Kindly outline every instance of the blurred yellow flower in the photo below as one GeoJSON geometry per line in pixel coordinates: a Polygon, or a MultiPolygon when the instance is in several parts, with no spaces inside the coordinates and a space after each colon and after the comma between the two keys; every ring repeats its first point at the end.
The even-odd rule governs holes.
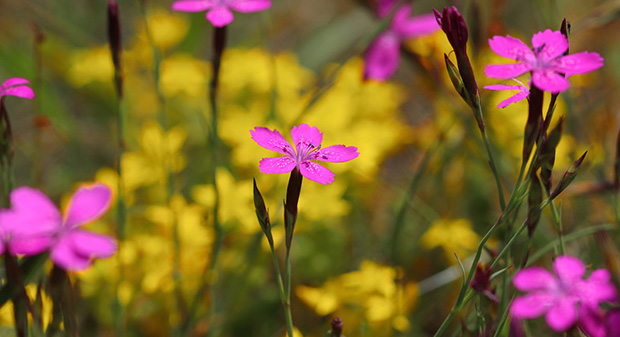
{"type": "Polygon", "coordinates": [[[392,326],[398,330],[405,331],[410,327],[406,316],[412,309],[417,301],[418,289],[414,283],[409,283],[404,286],[397,282],[399,272],[395,268],[387,266],[381,266],[369,261],[363,261],[359,271],[350,272],[328,280],[319,288],[304,286],[298,286],[295,291],[298,297],[319,315],[324,316],[337,312],[349,326],[359,326],[359,311],[363,311],[363,318],[377,328],[385,323],[392,326]]]}
{"type": "MultiPolygon", "coordinates": [[[[260,230],[254,209],[252,180],[238,180],[227,170],[223,168],[218,168],[216,175],[216,181],[219,193],[219,221],[226,227],[236,229],[245,234],[255,233],[260,230]]],[[[215,192],[212,185],[195,185],[192,189],[192,198],[199,204],[210,210],[214,206],[215,196],[215,192]]]]}
{"type": "Polygon", "coordinates": [[[480,237],[471,229],[472,225],[470,221],[466,219],[445,220],[439,219],[433,223],[430,227],[422,236],[420,240],[423,247],[427,249],[432,249],[436,247],[441,247],[445,254],[447,261],[454,263],[456,262],[454,255],[455,253],[462,259],[472,253],[477,247],[480,237]]]}
{"type": "Polygon", "coordinates": [[[183,95],[190,98],[205,100],[207,96],[207,82],[211,75],[210,68],[207,63],[198,60],[188,55],[176,54],[164,59],[161,64],[161,78],[160,76],[161,89],[166,97],[172,97],[176,95],[183,95]]]}
{"type": "Polygon", "coordinates": [[[111,87],[114,72],[114,68],[111,57],[109,48],[106,44],[98,47],[77,51],[72,54],[70,64],[71,65],[66,74],[68,81],[77,87],[80,87],[88,84],[92,82],[102,82],[109,83],[111,87]]]}

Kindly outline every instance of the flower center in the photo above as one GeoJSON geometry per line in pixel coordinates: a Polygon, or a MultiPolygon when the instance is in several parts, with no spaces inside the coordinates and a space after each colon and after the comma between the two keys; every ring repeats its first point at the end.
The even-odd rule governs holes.
{"type": "Polygon", "coordinates": [[[297,142],[296,147],[298,151],[296,159],[298,164],[306,160],[308,160],[311,153],[316,151],[320,149],[321,145],[315,146],[312,144],[306,141],[302,141],[298,143],[297,142]]]}

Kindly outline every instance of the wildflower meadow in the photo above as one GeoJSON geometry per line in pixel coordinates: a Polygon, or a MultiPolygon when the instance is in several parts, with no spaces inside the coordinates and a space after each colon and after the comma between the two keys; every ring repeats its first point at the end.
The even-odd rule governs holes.
{"type": "Polygon", "coordinates": [[[306,337],[505,336],[620,337],[620,2],[612,0],[453,0],[102,0],[80,1],[9,0],[0,2],[0,250],[0,336],[306,337]]]}

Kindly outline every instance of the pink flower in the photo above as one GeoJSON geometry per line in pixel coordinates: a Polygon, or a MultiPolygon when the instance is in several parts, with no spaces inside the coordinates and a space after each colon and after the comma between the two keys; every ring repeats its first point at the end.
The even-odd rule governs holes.
{"type": "Polygon", "coordinates": [[[430,34],[438,30],[439,27],[433,14],[426,14],[410,18],[412,7],[410,4],[404,4],[395,14],[387,31],[379,34],[366,50],[365,61],[364,78],[370,78],[379,81],[384,81],[391,77],[396,71],[399,64],[401,43],[407,39],[430,34]]]}
{"type": "Polygon", "coordinates": [[[0,98],[7,96],[14,96],[29,99],[34,99],[35,95],[34,91],[29,87],[24,84],[29,84],[28,79],[15,77],[14,78],[10,78],[0,85],[0,98]]]}
{"type": "Polygon", "coordinates": [[[21,187],[11,191],[11,210],[0,210],[0,227],[8,234],[4,236],[10,254],[34,255],[49,249],[51,258],[55,264],[67,270],[74,271],[86,269],[90,266],[94,258],[106,258],[112,256],[117,248],[115,240],[111,237],[80,229],[81,227],[103,216],[109,208],[112,193],[109,187],[99,182],[89,186],[81,186],[72,196],[67,210],[63,216],[46,195],[38,190],[27,187],[21,187]]]}
{"type": "Polygon", "coordinates": [[[267,158],[263,158],[260,162],[259,167],[261,172],[266,173],[287,173],[297,168],[303,176],[309,179],[322,184],[329,184],[334,181],[334,173],[313,161],[318,160],[332,162],[344,162],[356,158],[359,154],[356,147],[348,147],[344,145],[333,145],[325,148],[321,148],[322,134],[317,127],[311,127],[306,124],[292,127],[291,134],[295,149],[289,144],[277,130],[272,131],[264,127],[255,127],[255,129],[250,131],[253,140],[263,147],[270,150],[286,155],[285,157],[267,158]]]}
{"type": "Polygon", "coordinates": [[[569,256],[558,256],[553,263],[554,275],[542,267],[532,267],[521,270],[514,276],[513,283],[518,290],[528,292],[528,294],[515,298],[511,306],[512,317],[519,319],[530,319],[545,314],[545,319],[548,325],[557,332],[566,331],[578,322],[580,326],[586,327],[588,331],[602,330],[595,325],[605,323],[598,319],[599,303],[605,301],[614,301],[617,296],[616,290],[613,285],[609,271],[602,269],[594,270],[588,279],[584,279],[587,267],[577,258],[569,256]]]}
{"type": "Polygon", "coordinates": [[[501,84],[491,85],[485,86],[484,89],[500,91],[505,90],[518,91],[514,95],[503,101],[496,107],[500,108],[504,108],[513,103],[523,100],[529,96],[529,88],[519,81],[515,79],[520,85],[505,85],[501,84]]]}
{"type": "Polygon", "coordinates": [[[206,18],[216,27],[222,27],[231,23],[235,19],[231,10],[233,10],[244,13],[260,11],[265,10],[271,7],[271,0],[177,0],[172,5],[173,10],[188,12],[194,12],[207,11],[206,18]]]}
{"type": "Polygon", "coordinates": [[[559,31],[552,31],[548,29],[543,32],[536,33],[532,38],[533,50],[520,40],[507,35],[506,37],[496,36],[489,40],[490,48],[500,56],[516,60],[515,64],[489,65],[483,70],[488,77],[504,79],[515,78],[527,72],[532,72],[532,83],[541,90],[556,93],[567,90],[571,83],[565,78],[572,75],[588,73],[603,66],[604,59],[596,52],[582,52],[564,56],[569,47],[568,39],[559,31]]]}

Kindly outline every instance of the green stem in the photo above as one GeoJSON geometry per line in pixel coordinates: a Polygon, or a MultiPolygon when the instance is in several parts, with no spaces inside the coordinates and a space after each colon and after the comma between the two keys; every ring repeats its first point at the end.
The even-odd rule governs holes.
{"type": "MultiPolygon", "coordinates": [[[[479,129],[481,133],[489,161],[490,168],[491,168],[496,185],[498,192],[500,206],[502,211],[506,208],[506,204],[500,176],[497,167],[487,132],[485,127],[480,126],[479,129]]],[[[483,121],[483,116],[482,109],[480,104],[477,104],[477,110],[473,112],[483,121]]]]}
{"type": "Polygon", "coordinates": [[[287,328],[289,337],[293,337],[293,323],[291,311],[291,267],[290,254],[290,250],[287,250],[285,261],[285,300],[284,305],[287,328]]]}
{"type": "Polygon", "coordinates": [[[287,253],[286,262],[287,283],[286,287],[283,282],[280,269],[278,260],[275,251],[273,240],[270,232],[265,233],[267,237],[271,251],[277,281],[281,300],[285,313],[286,324],[287,328],[288,335],[291,337],[293,336],[293,324],[291,311],[290,298],[290,262],[288,258],[289,255],[287,253]]]}
{"type": "Polygon", "coordinates": [[[550,206],[551,204],[552,217],[556,226],[556,228],[558,231],[559,239],[560,243],[560,247],[559,247],[561,255],[565,255],[566,249],[564,238],[564,233],[562,220],[554,201],[552,200],[551,199],[550,206]]]}

